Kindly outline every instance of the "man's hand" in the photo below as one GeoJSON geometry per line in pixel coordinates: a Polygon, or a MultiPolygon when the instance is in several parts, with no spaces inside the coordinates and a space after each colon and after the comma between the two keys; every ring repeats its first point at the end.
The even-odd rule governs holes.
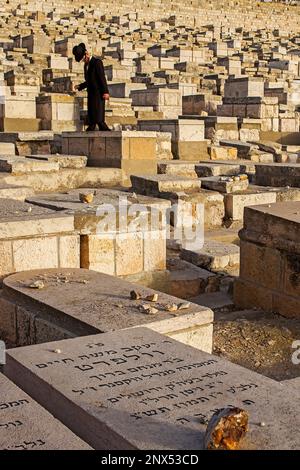
{"type": "Polygon", "coordinates": [[[73,83],[72,87],[73,91],[78,91],[79,89],[79,85],[74,85],[73,83]]]}
{"type": "Polygon", "coordinates": [[[103,94],[103,98],[106,102],[107,101],[110,99],[110,95],[108,93],[104,93],[106,94],[103,94]]]}

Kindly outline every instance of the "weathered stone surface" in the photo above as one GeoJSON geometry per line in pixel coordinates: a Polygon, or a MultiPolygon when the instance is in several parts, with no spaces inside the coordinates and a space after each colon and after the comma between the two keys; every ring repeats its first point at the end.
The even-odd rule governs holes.
{"type": "Polygon", "coordinates": [[[212,271],[216,270],[229,269],[229,268],[239,264],[239,247],[233,244],[225,243],[210,240],[205,242],[204,241],[204,246],[200,250],[194,251],[186,249],[182,250],[181,256],[185,260],[197,266],[212,270],[212,271]]]}
{"type": "Polygon", "coordinates": [[[217,164],[211,163],[203,163],[195,165],[195,171],[198,177],[224,176],[233,176],[238,175],[242,173],[240,165],[234,165],[226,162],[217,164]]]}
{"type": "Polygon", "coordinates": [[[299,424],[299,397],[291,388],[219,358],[191,348],[144,328],[135,328],[124,331],[51,343],[8,351],[5,373],[20,385],[51,412],[55,412],[57,417],[93,447],[97,449],[202,449],[206,424],[216,409],[231,406],[243,408],[249,413],[249,431],[241,444],[241,449],[299,449],[299,435],[297,431],[299,424]],[[276,414],[280,423],[280,433],[274,418],[276,414]],[[60,355],[54,354],[57,349],[61,351],[60,355]]]}
{"type": "Polygon", "coordinates": [[[241,245],[241,262],[240,277],[236,282],[234,294],[236,304],[245,308],[250,305],[262,308],[268,311],[276,312],[289,317],[299,317],[300,295],[299,268],[300,257],[299,236],[300,219],[299,202],[283,202],[262,206],[257,206],[245,209],[244,228],[240,231],[241,245]]]}
{"type": "Polygon", "coordinates": [[[0,418],[1,422],[0,431],[0,450],[86,450],[91,449],[90,446],[80,439],[55,418],[21,389],[0,373],[1,400],[0,409],[0,418]]]}
{"type": "Polygon", "coordinates": [[[268,164],[262,165],[256,165],[256,184],[263,186],[285,186],[300,187],[300,164],[288,164],[274,163],[269,165],[268,164]]]}
{"type": "Polygon", "coordinates": [[[15,175],[33,172],[40,172],[44,173],[51,172],[55,172],[59,170],[59,166],[57,162],[50,162],[44,161],[40,162],[36,160],[28,158],[11,156],[6,158],[1,156],[0,161],[0,171],[3,172],[11,173],[15,175]]]}
{"type": "MultiPolygon", "coordinates": [[[[25,272],[5,278],[4,283],[4,298],[17,304],[21,308],[26,307],[27,314],[35,323],[35,315],[50,322],[56,327],[63,328],[72,335],[85,335],[144,325],[154,330],[171,336],[182,334],[182,341],[193,341],[193,345],[210,352],[212,345],[212,326],[213,314],[210,310],[191,303],[189,308],[172,312],[168,312],[167,305],[174,304],[179,305],[183,300],[158,292],[158,301],[150,304],[159,311],[154,315],[147,315],[143,310],[142,306],[149,303],[145,298],[157,292],[148,288],[144,288],[115,277],[83,269],[54,269],[25,272]],[[143,294],[141,300],[135,301],[130,298],[130,293],[133,289],[143,294]],[[42,282],[46,288],[40,289],[34,289],[29,286],[38,280],[42,282]]],[[[30,344],[34,343],[34,338],[29,335],[30,344]]],[[[126,263],[123,268],[126,275],[126,263]]]]}
{"type": "Polygon", "coordinates": [[[218,227],[222,225],[225,214],[224,201],[223,195],[215,191],[201,189],[197,192],[186,192],[182,191],[174,193],[166,194],[162,193],[163,198],[168,197],[173,204],[177,205],[176,215],[175,219],[178,219],[178,225],[174,220],[173,225],[175,225],[191,226],[191,216],[193,217],[192,222],[202,224],[205,228],[218,227]],[[205,211],[201,210],[203,205],[205,211]]]}
{"type": "Polygon", "coordinates": [[[169,271],[166,277],[167,291],[169,294],[178,296],[186,299],[197,296],[205,292],[213,292],[219,288],[220,279],[213,273],[180,259],[169,259],[167,266],[169,271]]]}
{"type": "Polygon", "coordinates": [[[18,238],[48,234],[54,234],[68,232],[72,232],[74,229],[74,217],[71,215],[57,213],[50,209],[39,207],[23,202],[10,199],[0,199],[0,239],[18,238]]]}
{"type": "Polygon", "coordinates": [[[137,192],[141,194],[149,194],[158,195],[161,193],[184,191],[190,192],[199,190],[201,187],[201,181],[197,179],[193,178],[188,178],[176,175],[172,176],[165,174],[154,176],[131,176],[132,188],[137,192]]]}
{"type": "Polygon", "coordinates": [[[255,189],[250,186],[247,191],[242,191],[230,193],[225,195],[224,199],[226,215],[226,218],[236,220],[243,220],[244,212],[244,208],[250,206],[254,206],[260,204],[265,204],[272,203],[276,202],[277,196],[275,191],[264,191],[263,188],[257,189],[257,186],[255,189]]]}
{"type": "Polygon", "coordinates": [[[73,215],[75,229],[81,234],[81,267],[115,275],[129,275],[144,271],[148,272],[157,269],[165,269],[166,261],[166,233],[165,226],[166,212],[171,202],[139,195],[123,191],[104,189],[83,188],[62,194],[47,194],[27,199],[33,204],[58,210],[64,210],[73,215]],[[93,197],[89,204],[80,201],[80,194],[89,194],[93,197]],[[116,220],[111,219],[111,227],[104,222],[107,212],[116,216],[116,220]],[[158,213],[156,218],[151,219],[152,210],[158,213]]]}
{"type": "Polygon", "coordinates": [[[113,187],[122,184],[124,177],[121,169],[115,168],[96,168],[74,169],[65,168],[57,172],[48,173],[46,178],[44,173],[36,172],[17,175],[13,175],[9,173],[0,173],[0,182],[1,186],[5,184],[31,187],[35,192],[53,192],[69,190],[74,188],[83,187],[92,187],[96,188],[101,187],[113,187]]]}
{"type": "Polygon", "coordinates": [[[206,158],[208,159],[207,147],[208,143],[204,137],[204,121],[200,119],[190,119],[186,116],[181,116],[180,119],[173,120],[167,119],[163,120],[139,121],[139,129],[146,131],[167,132],[171,134],[172,150],[175,159],[191,161],[196,161],[200,159],[206,158]]]}
{"type": "Polygon", "coordinates": [[[140,212],[143,205],[145,210],[150,209],[157,209],[164,213],[170,205],[170,202],[149,196],[145,196],[125,191],[121,191],[116,189],[94,188],[84,188],[71,190],[63,193],[40,194],[33,197],[27,198],[27,202],[36,205],[53,209],[58,211],[65,210],[70,214],[74,214],[75,228],[82,234],[96,233],[97,229],[97,225],[101,217],[101,205],[108,205],[118,213],[122,204],[128,204],[128,210],[132,209],[133,215],[134,204],[140,212]],[[93,194],[93,201],[87,204],[80,201],[80,194],[93,194]]]}
{"type": "Polygon", "coordinates": [[[201,178],[201,186],[206,189],[217,191],[224,193],[232,193],[238,191],[243,191],[247,189],[249,185],[248,179],[244,180],[239,180],[237,176],[236,178],[226,177],[207,177],[205,178],[201,178]]]}
{"type": "Polygon", "coordinates": [[[236,160],[238,157],[238,152],[236,148],[234,147],[222,146],[218,146],[214,145],[209,148],[209,152],[211,160],[236,160]]]}
{"type": "Polygon", "coordinates": [[[157,132],[117,131],[108,132],[68,133],[63,133],[63,153],[71,155],[81,153],[88,156],[88,166],[101,167],[121,168],[127,175],[133,174],[152,173],[156,173],[157,149],[157,132]]]}
{"type": "Polygon", "coordinates": [[[159,162],[158,165],[158,174],[163,174],[180,176],[193,178],[193,177],[197,178],[197,174],[195,170],[195,163],[186,161],[171,161],[169,162],[159,162]]]}
{"type": "Polygon", "coordinates": [[[32,195],[33,195],[34,191],[30,188],[25,186],[18,186],[2,184],[0,186],[0,198],[9,199],[13,199],[21,201],[23,201],[28,197],[32,195]]]}
{"type": "Polygon", "coordinates": [[[300,377],[296,377],[296,378],[283,381],[283,385],[287,385],[292,387],[296,390],[299,390],[300,382],[300,377]]]}
{"type": "Polygon", "coordinates": [[[59,168],[83,168],[86,166],[87,162],[87,157],[85,156],[67,155],[57,154],[54,154],[50,155],[31,155],[27,158],[48,162],[54,162],[59,164],[59,168]]]}
{"type": "Polygon", "coordinates": [[[15,155],[15,147],[13,143],[5,142],[0,142],[0,155],[15,155]]]}
{"type": "Polygon", "coordinates": [[[35,206],[26,203],[11,199],[0,199],[0,251],[2,255],[0,263],[0,276],[19,271],[31,269],[31,267],[40,268],[47,267],[51,268],[60,267],[79,267],[80,252],[79,241],[79,236],[74,231],[74,219],[73,215],[63,214],[57,213],[49,209],[35,206]]]}

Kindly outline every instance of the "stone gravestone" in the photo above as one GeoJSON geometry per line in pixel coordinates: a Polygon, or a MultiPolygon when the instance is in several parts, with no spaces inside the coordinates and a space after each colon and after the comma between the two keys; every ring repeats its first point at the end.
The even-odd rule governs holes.
{"type": "Polygon", "coordinates": [[[132,328],[127,330],[10,350],[7,353],[7,362],[4,372],[36,400],[43,405],[73,431],[96,449],[203,449],[203,438],[207,422],[215,411],[224,407],[241,407],[249,413],[249,430],[242,445],[243,449],[295,449],[300,447],[299,424],[299,397],[293,389],[241,367],[170,339],[146,328],[132,328]]]}
{"type": "Polygon", "coordinates": [[[0,400],[0,450],[79,450],[90,449],[90,447],[52,416],[23,391],[10,381],[0,372],[0,387],[1,391],[0,400]]]}
{"type": "MultiPolygon", "coordinates": [[[[208,352],[212,352],[213,320],[213,313],[210,309],[191,302],[185,303],[180,299],[124,280],[117,277],[84,269],[61,269],[25,271],[14,276],[7,276],[4,281],[3,297],[0,298],[0,334],[18,346],[54,341],[75,336],[84,336],[141,326],[145,326],[208,352]],[[131,291],[138,293],[140,298],[136,300],[131,298],[131,291]],[[32,288],[36,282],[42,282],[42,288],[32,288]],[[157,301],[145,300],[154,295],[158,296],[157,301]],[[171,312],[169,306],[178,306],[178,310],[171,312]],[[147,306],[154,307],[155,311],[148,311],[147,306]],[[179,308],[181,304],[186,304],[184,308],[179,308]]],[[[130,254],[134,251],[128,249],[130,254]]]]}

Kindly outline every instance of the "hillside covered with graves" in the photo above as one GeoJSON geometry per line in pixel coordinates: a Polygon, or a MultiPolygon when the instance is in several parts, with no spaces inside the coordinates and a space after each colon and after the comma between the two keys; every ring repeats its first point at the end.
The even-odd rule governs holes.
{"type": "Polygon", "coordinates": [[[116,0],[112,2],[99,0],[7,0],[0,4],[0,449],[188,450],[205,448],[299,450],[300,313],[300,2],[189,0],[116,0]],[[87,91],[77,87],[87,80],[90,64],[75,61],[73,47],[83,43],[91,56],[102,60],[110,98],[105,102],[107,131],[90,129],[87,91]]]}

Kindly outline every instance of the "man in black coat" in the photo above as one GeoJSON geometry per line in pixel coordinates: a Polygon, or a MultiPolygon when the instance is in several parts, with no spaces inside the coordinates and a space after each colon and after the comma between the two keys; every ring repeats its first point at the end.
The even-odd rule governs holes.
{"type": "Polygon", "coordinates": [[[111,131],[105,122],[105,101],[109,99],[109,93],[102,60],[89,54],[84,43],[82,43],[73,48],[73,53],[77,62],[84,61],[84,68],[85,82],[84,82],[74,88],[80,91],[87,88],[88,96],[88,119],[89,125],[86,131],[94,131],[97,124],[100,131],[111,131]]]}

